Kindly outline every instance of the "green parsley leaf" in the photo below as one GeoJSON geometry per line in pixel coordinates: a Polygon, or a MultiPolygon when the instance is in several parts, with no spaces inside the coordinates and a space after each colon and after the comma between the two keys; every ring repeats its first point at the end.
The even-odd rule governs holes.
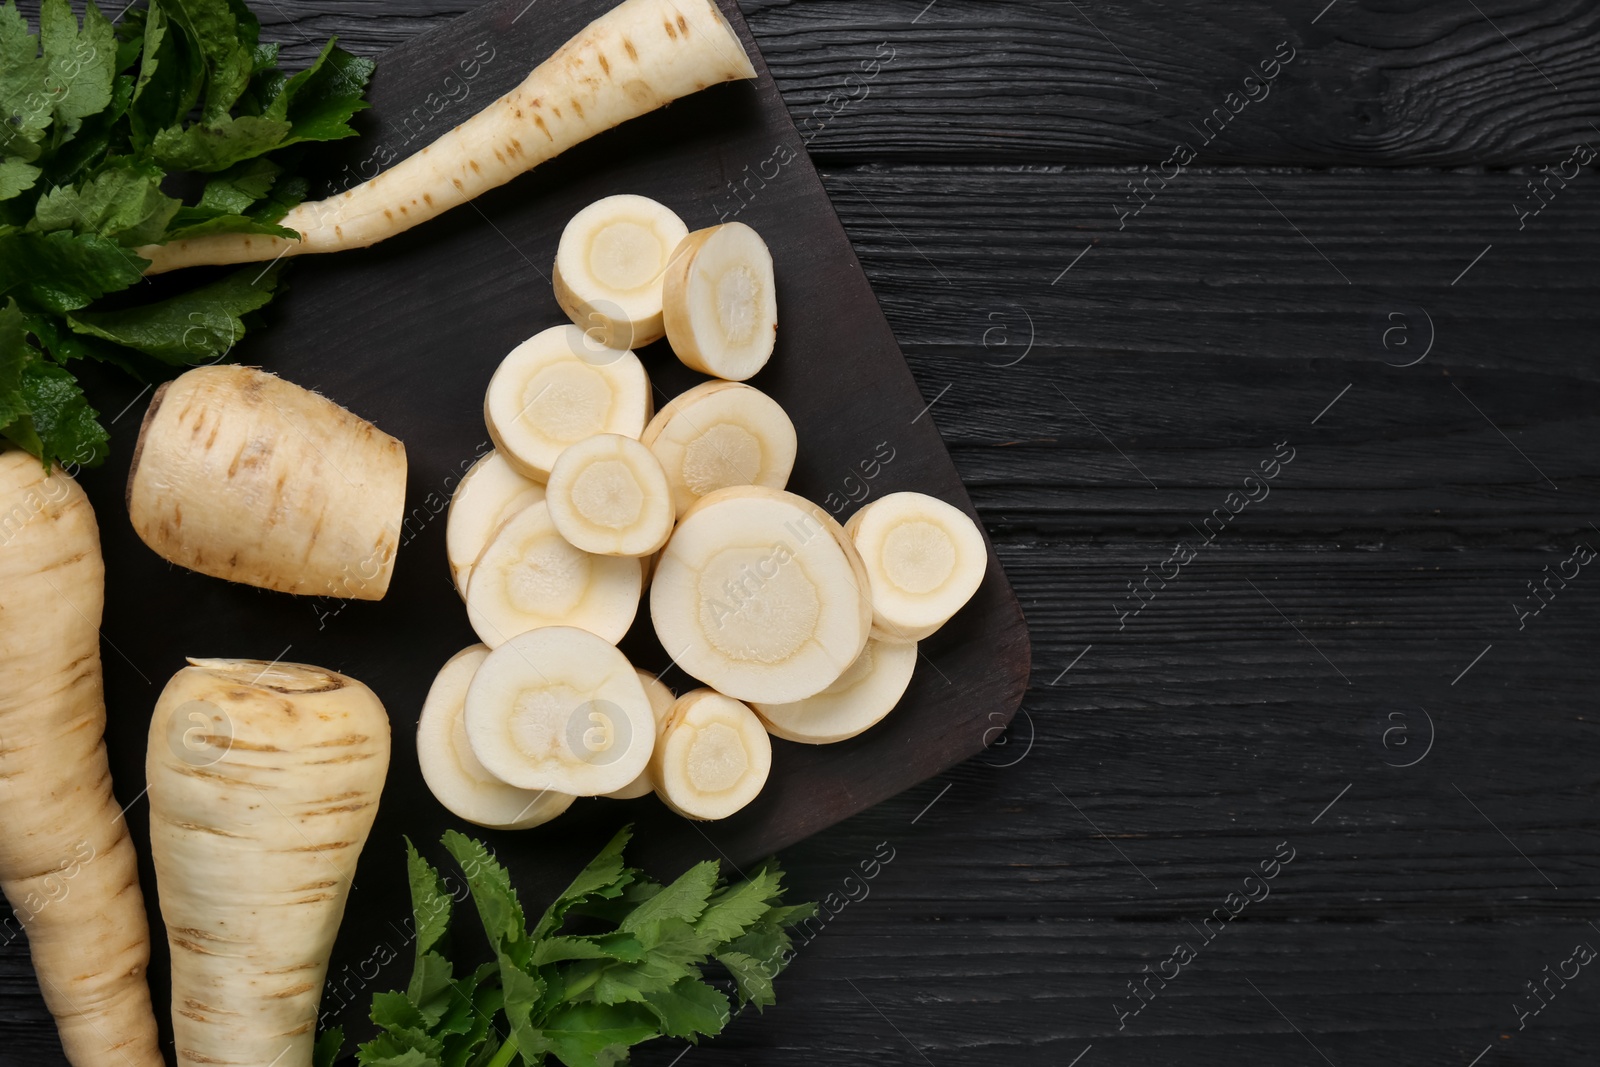
{"type": "Polygon", "coordinates": [[[0,200],[10,199],[31,188],[41,173],[41,169],[18,159],[0,160],[0,200]]]}
{"type": "Polygon", "coordinates": [[[150,156],[158,165],[173,170],[207,172],[219,171],[282,145],[291,128],[288,122],[253,116],[225,117],[189,126],[171,126],[157,133],[149,149],[150,156]]]}
{"type": "Polygon", "coordinates": [[[139,282],[148,261],[97,234],[16,232],[0,236],[0,295],[13,295],[23,302],[54,312],[68,312],[83,308],[106,293],[122,290],[139,282]]]}
{"type": "Polygon", "coordinates": [[[621,895],[623,888],[633,881],[634,873],[624,866],[622,858],[623,850],[631,836],[631,828],[625,827],[616,834],[595,859],[580,872],[573,881],[552,903],[536,925],[532,936],[537,939],[558,929],[569,910],[593,897],[614,898],[621,895]]]}
{"type": "Polygon", "coordinates": [[[692,1039],[701,1034],[714,1035],[720,1033],[730,1019],[731,1007],[726,995],[696,978],[685,978],[667,989],[646,994],[643,1002],[656,1015],[663,1036],[692,1039]]]}
{"type": "Polygon", "coordinates": [[[39,353],[27,340],[24,316],[14,300],[8,300],[0,312],[0,429],[28,414],[27,402],[23,391],[24,373],[28,365],[39,358],[39,353]]]}
{"type": "Polygon", "coordinates": [[[282,265],[274,265],[262,270],[250,265],[218,281],[165,300],[123,310],[104,312],[79,312],[66,317],[71,330],[130,348],[177,367],[222,360],[247,331],[241,317],[271,301],[282,265]]]}
{"type": "Polygon", "coordinates": [[[46,232],[69,229],[77,233],[96,233],[131,248],[158,240],[182,202],[161,192],[162,171],[152,166],[120,160],[102,171],[82,187],[60,186],[43,196],[36,205],[33,227],[46,232]]]}
{"type": "Polygon", "coordinates": [[[337,1027],[320,1034],[314,1047],[313,1058],[313,1067],[334,1067],[344,1043],[344,1034],[342,1029],[337,1027]]]}
{"type": "Polygon", "coordinates": [[[103,461],[109,436],[98,420],[98,412],[90,407],[75,377],[65,368],[50,362],[35,361],[23,369],[22,398],[29,413],[0,430],[5,436],[42,459],[54,458],[66,463],[93,468],[103,461]]]}
{"type": "Polygon", "coordinates": [[[102,110],[111,102],[113,77],[116,72],[117,46],[112,26],[91,0],[87,0],[81,30],[67,0],[44,0],[40,12],[40,38],[45,66],[45,88],[50,97],[55,123],[56,144],[60,144],[77,131],[83,119],[102,110]]]}

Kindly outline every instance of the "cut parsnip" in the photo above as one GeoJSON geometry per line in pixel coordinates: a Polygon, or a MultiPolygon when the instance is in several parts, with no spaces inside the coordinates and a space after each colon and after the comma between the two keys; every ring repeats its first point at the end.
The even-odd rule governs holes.
{"type": "Polygon", "coordinates": [[[490,649],[476,644],[451,657],[436,677],[424,703],[418,725],[417,747],[422,776],[436,799],[452,813],[476,825],[498,829],[527,829],[547,823],[566,811],[575,800],[571,795],[548,791],[526,791],[506,784],[488,772],[472,752],[467,736],[463,714],[467,689],[490,649]]]}
{"type": "Polygon", "coordinates": [[[568,325],[547,329],[519,345],[503,361],[492,378],[485,397],[485,419],[492,441],[512,466],[531,480],[545,481],[562,450],[594,434],[611,433],[638,439],[649,419],[651,386],[642,364],[631,351],[595,348],[578,326],[568,325]]]}
{"type": "Polygon", "coordinates": [[[844,532],[821,508],[793,494],[760,487],[738,487],[718,491],[702,499],[685,515],[661,556],[651,587],[651,615],[660,643],[687,673],[735,699],[780,704],[802,700],[830,687],[861,654],[872,623],[865,570],[844,532]]]}
{"type": "Polygon", "coordinates": [[[626,350],[642,347],[665,337],[662,307],[663,276],[674,251],[687,235],[687,227],[672,210],[654,200],[638,195],[613,195],[593,203],[573,217],[564,230],[558,248],[553,273],[554,292],[560,306],[597,346],[626,350]]]}
{"type": "Polygon", "coordinates": [[[664,546],[672,530],[675,514],[671,491],[665,474],[652,452],[635,439],[601,433],[567,448],[554,465],[548,486],[547,501],[554,524],[563,537],[575,547],[599,555],[640,557],[651,555],[664,546]]]}
{"type": "Polygon", "coordinates": [[[969,601],[981,584],[989,558],[983,534],[966,514],[948,503],[922,493],[900,492],[881,498],[858,511],[845,526],[869,574],[873,614],[873,637],[892,642],[918,642],[932,635],[969,601]]]}
{"type": "Polygon", "coordinates": [[[771,744],[761,721],[748,706],[711,689],[699,689],[679,698],[669,713],[650,766],[658,795],[669,808],[686,817],[702,821],[726,818],[748,805],[764,787],[771,769],[771,744]]]}
{"type": "Polygon", "coordinates": [[[545,487],[521,475],[496,451],[490,451],[470,468],[453,493],[448,513],[446,538],[447,552],[453,580],[459,593],[464,600],[473,564],[493,535],[506,520],[523,509],[545,499],[545,487]]]}
{"type": "Polygon", "coordinates": [[[682,362],[693,369],[730,381],[744,381],[762,369],[773,354],[777,327],[777,310],[773,260],[767,245],[753,229],[741,222],[732,222],[691,233],[675,251],[663,283],[664,324],[669,343],[682,362]]]}
{"type": "Polygon", "coordinates": [[[853,738],[881,722],[897,705],[911,681],[918,655],[915,643],[889,643],[872,638],[857,659],[833,685],[814,696],[792,704],[751,704],[771,734],[796,743],[829,744],[853,738]]]}
{"type": "Polygon", "coordinates": [[[620,641],[634,621],[643,587],[642,563],[636,558],[591,555],[571,545],[557,530],[545,501],[523,509],[500,527],[474,565],[466,597],[469,621],[485,645],[495,650],[515,635],[541,627],[570,626],[589,631],[612,643],[620,641]]]}
{"type": "Polygon", "coordinates": [[[655,721],[649,698],[635,670],[614,646],[584,630],[562,626],[538,629],[519,635],[489,654],[472,679],[466,695],[465,724],[472,751],[489,772],[508,784],[527,790],[550,790],[578,796],[602,795],[626,787],[646,768],[655,744],[655,721]]]}
{"type": "Polygon", "coordinates": [[[678,396],[659,411],[646,428],[641,440],[658,458],[672,487],[676,513],[681,517],[697,499],[722,488],[750,485],[781,489],[786,485],[797,454],[797,438],[792,422],[775,400],[750,386],[721,381],[704,383],[678,396]]]}
{"type": "MultiPolygon", "coordinates": [[[[660,733],[676,701],[673,691],[656,676],[640,669],[637,673],[649,699],[655,717],[658,745],[660,733]]],[[[606,798],[622,800],[636,799],[655,791],[655,781],[648,767],[634,781],[622,789],[606,794],[606,798]]]]}

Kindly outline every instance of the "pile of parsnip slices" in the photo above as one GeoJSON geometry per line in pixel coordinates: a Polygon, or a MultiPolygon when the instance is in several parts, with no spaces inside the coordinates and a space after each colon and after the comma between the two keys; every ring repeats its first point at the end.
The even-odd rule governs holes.
{"type": "Polygon", "coordinates": [[[555,257],[555,297],[574,322],[537,333],[506,356],[488,385],[483,412],[494,447],[456,488],[448,516],[447,548],[452,576],[481,642],[456,655],[441,669],[422,710],[418,739],[422,773],[438,800],[459,817],[487,827],[521,829],[549,822],[581,795],[631,799],[653,792],[674,811],[696,820],[723,819],[751,803],[765,784],[774,758],[769,736],[818,745],[854,738],[888,716],[907,691],[918,647],[972,598],[987,569],[985,538],[962,510],[928,495],[898,491],[861,508],[844,527],[813,502],[784,490],[797,456],[796,429],[780,405],[745,382],[772,356],[778,323],[773,258],[759,234],[737,221],[692,233],[670,208],[642,196],[611,196],[584,209],[566,226],[555,257]],[[706,686],[676,697],[657,677],[636,669],[617,648],[647,594],[656,635],[673,662],[706,686]],[[634,350],[664,338],[682,363],[712,377],[654,410],[650,378],[634,350]]]}

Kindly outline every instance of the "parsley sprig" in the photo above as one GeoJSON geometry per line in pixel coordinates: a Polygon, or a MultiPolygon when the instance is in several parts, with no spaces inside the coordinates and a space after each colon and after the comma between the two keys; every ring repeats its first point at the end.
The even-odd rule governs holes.
{"type": "MultiPolygon", "coordinates": [[[[460,978],[439,948],[450,929],[452,900],[439,873],[407,842],[417,955],[408,989],[375,995],[370,1017],[382,1032],[358,1050],[362,1067],[505,1067],[517,1061],[536,1067],[552,1057],[568,1067],[600,1067],[627,1062],[630,1047],[663,1035],[693,1041],[720,1033],[733,1014],[729,995],[703,979],[701,968],[714,959],[728,972],[739,1007],[775,1004],[773,980],[787,962],[792,944],[786,927],[814,915],[815,905],[783,906],[782,872],[773,860],[733,884],[722,883],[717,862],[699,863],[669,885],[657,883],[622,861],[631,830],[625,827],[530,926],[508,874],[483,844],[451,830],[442,841],[464,873],[495,960],[460,978]]],[[[319,1042],[319,1062],[331,1062],[343,1038],[336,1030],[319,1042]]]]}
{"type": "Polygon", "coordinates": [[[367,103],[361,98],[374,65],[327,43],[310,67],[291,76],[278,69],[278,45],[259,42],[259,22],[241,0],[148,0],[111,23],[90,0],[80,24],[66,0],[43,0],[36,36],[12,0],[0,5],[0,434],[41,457],[88,467],[103,461],[108,437],[71,368],[81,358],[114,364],[148,381],[179,367],[223,360],[278,287],[279,269],[254,267],[173,294],[170,286],[140,286],[148,261],[134,251],[140,246],[214,233],[251,233],[295,237],[277,221],[308,194],[307,182],[294,174],[306,144],[356,135],[348,120],[367,103]]]}

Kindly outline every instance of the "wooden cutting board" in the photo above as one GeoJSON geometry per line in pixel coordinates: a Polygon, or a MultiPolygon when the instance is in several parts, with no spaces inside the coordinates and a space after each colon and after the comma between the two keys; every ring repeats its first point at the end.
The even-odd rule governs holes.
{"type": "MultiPolygon", "coordinates": [[[[456,480],[488,446],[480,408],[495,365],[520,341],[563,320],[547,278],[562,227],[577,210],[606,194],[639,193],[669,204],[694,229],[737,218],[767,238],[777,264],[781,321],[776,356],[752,384],[774,396],[793,417],[802,447],[789,487],[847,518],[859,502],[902,490],[925,491],[971,511],[969,499],[784,105],[734,2],[721,2],[757,64],[758,81],[718,86],[614,130],[454,212],[371,249],[296,261],[267,328],[250,334],[234,354],[335,399],[406,442],[410,465],[406,532],[390,594],[379,604],[298,598],[233,585],[168,566],[140,543],[127,522],[122,486],[145,397],[114,383],[99,393],[106,416],[117,414],[112,462],[84,478],[100,517],[109,573],[105,637],[112,768],[141,855],[148,857],[143,762],[149,713],[161,687],[189,656],[278,658],[334,668],[367,682],[385,702],[394,726],[393,762],[380,816],[360,865],[324,997],[324,1020],[363,1036],[372,992],[405,986],[411,951],[402,834],[439,862],[438,839],[451,826],[480,834],[509,868],[531,906],[540,906],[625,821],[638,824],[632,860],[664,878],[705,857],[746,864],[877,803],[979,752],[1011,719],[1026,687],[1030,662],[1027,626],[995,556],[980,592],[955,620],[922,646],[917,673],[899,709],[877,728],[853,741],[819,748],[775,741],[772,778],[755,804],[723,823],[694,824],[672,815],[652,797],[630,802],[584,800],[547,827],[518,833],[475,832],[432,800],[418,770],[413,730],[428,684],[447,657],[476,640],[449,578],[444,549],[445,509],[456,480]]],[[[415,151],[519,82],[536,64],[609,6],[609,0],[546,3],[500,0],[385,54],[373,80],[364,136],[329,151],[331,190],[415,151]]],[[[660,343],[641,352],[662,402],[698,381],[660,343]]],[[[167,1021],[167,961],[148,859],[142,872],[158,946],[150,974],[163,1022],[167,1021]]],[[[642,669],[668,667],[645,610],[623,647],[642,669]]],[[[695,684],[674,670],[664,679],[680,692],[695,684]]]]}

